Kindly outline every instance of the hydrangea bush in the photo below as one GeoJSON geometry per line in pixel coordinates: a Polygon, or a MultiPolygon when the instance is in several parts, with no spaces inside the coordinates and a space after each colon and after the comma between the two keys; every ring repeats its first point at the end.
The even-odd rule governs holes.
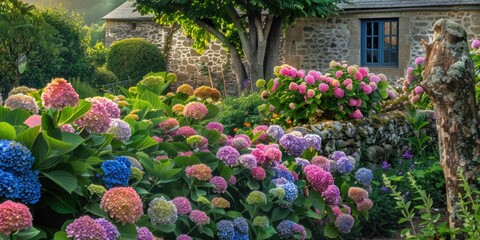
{"type": "MultiPolygon", "coordinates": [[[[132,89],[123,89],[123,95],[78,99],[66,81],[54,80],[53,85],[63,86],[69,94],[60,96],[44,89],[29,94],[40,108],[37,115],[26,109],[0,108],[0,127],[5,130],[0,133],[0,201],[8,200],[4,211],[1,205],[0,211],[17,212],[22,217],[15,226],[0,227],[1,234],[15,236],[24,234],[51,239],[153,239],[160,237],[167,239],[317,239],[323,237],[335,238],[342,234],[348,234],[358,218],[367,216],[372,204],[367,191],[372,180],[371,171],[365,168],[357,168],[357,159],[342,152],[336,152],[331,156],[320,156],[322,140],[318,135],[288,131],[277,125],[262,125],[249,132],[226,136],[223,124],[214,120],[219,111],[220,96],[216,89],[205,87],[195,88],[184,84],[175,91],[163,94],[171,81],[157,80],[151,75],[132,89]],[[41,225],[32,227],[31,215],[41,225]],[[32,214],[25,208],[17,207],[29,204],[32,214]],[[47,216],[42,214],[46,208],[51,213],[47,216]],[[77,216],[66,221],[64,216],[77,216]],[[65,96],[70,99],[56,100],[65,96]],[[49,102],[47,107],[41,101],[49,102]]],[[[8,215],[1,215],[0,221],[8,221],[8,215]]]]}
{"type": "Polygon", "coordinates": [[[275,69],[276,78],[271,80],[267,84],[264,79],[257,82],[257,86],[262,89],[261,96],[266,102],[263,108],[266,113],[272,115],[276,116],[276,123],[282,123],[291,121],[295,124],[301,124],[318,121],[324,119],[358,119],[368,115],[371,110],[379,110],[379,103],[388,97],[387,89],[389,85],[387,78],[384,74],[378,74],[370,73],[368,68],[332,61],[330,64],[330,69],[324,74],[314,70],[309,71],[299,70],[287,65],[277,66],[275,69]]]}

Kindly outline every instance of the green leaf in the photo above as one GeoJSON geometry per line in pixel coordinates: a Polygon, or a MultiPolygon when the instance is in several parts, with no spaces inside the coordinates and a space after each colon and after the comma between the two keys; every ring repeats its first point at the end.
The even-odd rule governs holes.
{"type": "Polygon", "coordinates": [[[339,234],[338,231],[333,222],[329,222],[324,228],[324,236],[328,237],[329,238],[337,238],[338,234],[339,234]]]}
{"type": "Polygon", "coordinates": [[[45,173],[47,172],[42,172],[43,176],[44,175],[51,180],[56,183],[61,187],[71,194],[76,188],[77,186],[77,180],[74,175],[68,172],[61,170],[56,170],[51,172],[45,173]]]}
{"type": "Polygon", "coordinates": [[[108,219],[108,213],[107,213],[102,209],[100,208],[98,203],[89,203],[83,208],[87,211],[95,215],[96,216],[106,218],[108,219]]]}
{"type": "Polygon", "coordinates": [[[69,195],[64,192],[62,192],[58,194],[54,193],[50,193],[47,197],[47,201],[46,202],[49,207],[56,212],[62,214],[74,214],[77,212],[75,200],[73,196],[77,196],[75,195],[69,195]]]}
{"type": "Polygon", "coordinates": [[[71,239],[67,237],[67,233],[64,231],[59,231],[57,232],[56,232],[54,236],[54,240],[69,240],[71,239]]]}
{"type": "Polygon", "coordinates": [[[150,137],[148,136],[147,136],[143,138],[140,138],[136,141],[129,145],[130,146],[134,148],[135,150],[140,151],[147,148],[151,147],[158,144],[158,142],[157,142],[150,137]]]}
{"type": "Polygon", "coordinates": [[[212,119],[214,118],[219,114],[220,110],[218,107],[212,104],[209,104],[206,106],[208,111],[206,116],[202,119],[202,121],[212,119]]]}
{"type": "Polygon", "coordinates": [[[148,90],[144,90],[143,94],[141,95],[139,99],[144,100],[150,103],[154,110],[155,109],[163,109],[163,103],[161,99],[160,100],[160,96],[148,90]]]}
{"type": "Polygon", "coordinates": [[[290,211],[287,209],[285,209],[277,207],[277,208],[274,209],[271,216],[271,221],[274,222],[284,219],[290,214],[290,211]]]}
{"type": "Polygon", "coordinates": [[[92,103],[85,100],[80,100],[77,106],[73,108],[69,106],[63,108],[60,113],[60,117],[58,121],[57,126],[59,126],[65,124],[71,123],[83,116],[86,113],[90,110],[92,103]]]}
{"type": "Polygon", "coordinates": [[[380,81],[377,83],[377,87],[380,94],[383,100],[384,99],[388,97],[388,94],[386,90],[387,90],[389,83],[388,81],[380,81]]]}
{"type": "Polygon", "coordinates": [[[315,191],[311,191],[310,194],[310,199],[312,203],[312,204],[320,213],[324,212],[325,208],[325,200],[321,197],[319,193],[315,191]]]}
{"type": "Polygon", "coordinates": [[[132,240],[136,239],[137,235],[136,225],[134,224],[124,224],[126,225],[119,224],[121,225],[117,225],[117,228],[120,233],[122,239],[128,239],[132,240]]]}
{"type": "Polygon", "coordinates": [[[225,217],[226,216],[233,219],[233,218],[242,217],[242,214],[240,212],[234,211],[228,211],[225,213],[225,217]]]}
{"type": "Polygon", "coordinates": [[[184,168],[188,166],[201,163],[200,159],[194,156],[178,156],[174,158],[173,161],[177,167],[184,168]]]}
{"type": "Polygon", "coordinates": [[[255,190],[259,189],[260,186],[259,183],[250,179],[250,180],[247,181],[247,184],[250,189],[251,190],[255,190]]]}
{"type": "Polygon", "coordinates": [[[34,227],[30,227],[30,228],[22,230],[13,234],[12,235],[12,240],[28,240],[32,239],[41,233],[42,232],[34,227]]]}
{"type": "Polygon", "coordinates": [[[8,123],[6,122],[0,122],[0,130],[1,128],[0,135],[0,139],[10,140],[14,140],[16,137],[16,132],[14,127],[8,123]]]}
{"type": "Polygon", "coordinates": [[[34,143],[40,131],[40,126],[35,126],[37,127],[29,128],[23,131],[16,136],[15,141],[22,143],[25,146],[29,149],[32,149],[34,143]]]}
{"type": "Polygon", "coordinates": [[[3,118],[1,120],[2,122],[6,122],[14,126],[18,125],[22,125],[24,121],[30,117],[31,115],[28,111],[18,108],[17,108],[5,114],[3,118]]]}

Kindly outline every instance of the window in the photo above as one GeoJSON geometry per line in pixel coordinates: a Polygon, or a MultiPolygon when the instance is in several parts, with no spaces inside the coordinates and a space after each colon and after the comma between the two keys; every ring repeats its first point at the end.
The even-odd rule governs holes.
{"type": "Polygon", "coordinates": [[[361,62],[362,66],[375,67],[398,67],[398,19],[367,19],[361,21],[361,62]]]}

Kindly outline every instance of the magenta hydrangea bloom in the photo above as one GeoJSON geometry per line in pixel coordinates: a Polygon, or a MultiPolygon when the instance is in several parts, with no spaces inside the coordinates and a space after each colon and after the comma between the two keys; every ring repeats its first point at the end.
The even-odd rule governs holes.
{"type": "Polygon", "coordinates": [[[312,188],[320,193],[323,193],[328,187],[329,186],[333,184],[333,177],[330,172],[325,171],[321,168],[315,165],[309,165],[304,168],[304,171],[308,182],[311,184],[312,188]]]}
{"type": "Polygon", "coordinates": [[[192,210],[192,208],[190,202],[187,198],[183,197],[177,197],[172,200],[172,203],[176,206],[178,215],[182,216],[187,214],[191,212],[192,210]]]}
{"type": "Polygon", "coordinates": [[[363,90],[366,95],[367,93],[367,95],[372,93],[373,90],[371,86],[369,85],[364,85],[362,86],[362,90],[363,90]]]}
{"type": "Polygon", "coordinates": [[[99,101],[100,103],[106,107],[108,115],[111,118],[119,118],[120,116],[120,110],[118,106],[118,104],[107,98],[103,97],[95,97],[92,99],[99,101]]]}
{"type": "Polygon", "coordinates": [[[4,235],[8,236],[12,233],[23,229],[27,229],[31,227],[33,219],[28,207],[21,203],[16,203],[12,201],[8,200],[0,204],[0,233],[4,234],[4,235]]]}
{"type": "Polygon", "coordinates": [[[150,230],[146,227],[137,227],[137,235],[136,240],[153,240],[155,239],[154,236],[150,230]]]}
{"type": "Polygon", "coordinates": [[[362,74],[363,77],[368,76],[368,69],[364,67],[360,67],[358,70],[358,72],[362,74]]]}
{"type": "Polygon", "coordinates": [[[305,84],[303,84],[303,83],[299,85],[298,89],[299,93],[305,95],[303,94],[307,94],[306,93],[307,88],[305,84]]]}
{"type": "Polygon", "coordinates": [[[229,180],[226,182],[230,185],[235,185],[237,181],[236,176],[232,175],[233,176],[230,176],[229,180]]]}
{"type": "Polygon", "coordinates": [[[115,137],[117,139],[121,141],[125,141],[129,139],[131,135],[131,130],[130,125],[126,122],[122,120],[117,118],[113,118],[110,123],[110,127],[108,131],[109,134],[113,134],[115,137]]]}
{"type": "Polygon", "coordinates": [[[297,70],[296,76],[300,78],[303,78],[305,75],[305,71],[303,70],[299,70],[298,72],[297,70]]]}
{"type": "Polygon", "coordinates": [[[30,96],[22,94],[23,93],[20,93],[9,96],[5,101],[4,106],[10,109],[10,110],[19,109],[23,109],[29,111],[34,114],[38,113],[39,109],[36,102],[34,98],[30,96]]]}
{"type": "Polygon", "coordinates": [[[189,137],[197,134],[197,131],[191,127],[189,126],[183,126],[179,128],[178,128],[176,132],[177,135],[180,135],[184,137],[184,138],[188,138],[189,137]]]}
{"type": "Polygon", "coordinates": [[[299,238],[301,240],[305,240],[307,235],[305,227],[302,225],[296,223],[292,225],[292,230],[294,234],[298,234],[300,235],[299,238]]]}
{"type": "Polygon", "coordinates": [[[305,78],[305,82],[311,85],[315,84],[315,78],[311,75],[307,75],[305,78]]]}
{"type": "Polygon", "coordinates": [[[325,202],[331,205],[336,205],[339,203],[340,197],[340,191],[336,185],[329,185],[326,190],[322,193],[322,197],[326,198],[325,199],[325,202]]]}
{"type": "Polygon", "coordinates": [[[321,90],[319,91],[323,93],[329,90],[329,85],[325,83],[320,83],[318,87],[318,89],[321,90]]]}
{"type": "Polygon", "coordinates": [[[192,238],[186,234],[182,234],[180,235],[175,239],[178,240],[192,240],[192,238]]]}
{"type": "Polygon", "coordinates": [[[62,78],[55,78],[46,86],[41,96],[42,101],[42,105],[46,108],[54,108],[60,110],[67,106],[75,107],[78,104],[79,96],[75,91],[71,84],[66,80],[62,78]]]}
{"type": "Polygon", "coordinates": [[[200,226],[202,226],[210,223],[210,219],[205,212],[198,210],[192,210],[189,216],[189,219],[193,222],[200,226]]]}
{"type": "Polygon", "coordinates": [[[480,48],[480,39],[476,39],[472,41],[471,48],[475,49],[480,48]]]}
{"type": "Polygon", "coordinates": [[[77,240],[81,240],[102,239],[107,239],[107,235],[106,231],[102,226],[89,216],[83,216],[76,219],[66,227],[66,232],[68,237],[77,240]]]}
{"type": "Polygon", "coordinates": [[[252,177],[256,180],[260,180],[260,181],[266,178],[266,170],[265,172],[264,168],[257,166],[259,167],[256,167],[252,169],[251,168],[251,173],[252,177]]]}
{"type": "Polygon", "coordinates": [[[350,232],[351,228],[352,228],[354,223],[354,219],[351,215],[342,213],[337,216],[335,221],[335,225],[340,232],[345,234],[350,232]]]}
{"type": "Polygon", "coordinates": [[[289,89],[290,91],[294,91],[298,90],[298,84],[294,82],[291,82],[289,85],[289,89]]]}
{"type": "Polygon", "coordinates": [[[381,80],[379,76],[375,75],[371,75],[369,79],[371,83],[372,82],[375,82],[376,83],[380,81],[381,80]]]}
{"type": "Polygon", "coordinates": [[[236,166],[238,163],[238,158],[240,155],[240,153],[234,148],[230,146],[222,146],[217,152],[216,157],[221,160],[228,166],[236,166]]]}
{"type": "Polygon", "coordinates": [[[98,218],[100,219],[95,219],[95,223],[96,222],[102,226],[106,232],[107,237],[106,238],[105,240],[116,240],[120,235],[119,231],[118,230],[115,225],[114,225],[109,221],[104,218],[98,218]]]}
{"type": "Polygon", "coordinates": [[[322,72],[311,70],[308,72],[308,75],[312,75],[315,79],[316,80],[320,80],[321,76],[322,76],[321,73],[322,72]]]}
{"type": "Polygon", "coordinates": [[[247,169],[252,169],[256,167],[257,165],[257,161],[255,156],[251,154],[244,154],[239,157],[239,161],[242,165],[243,166],[247,169]]]}
{"type": "Polygon", "coordinates": [[[264,151],[265,161],[261,162],[257,162],[262,165],[276,166],[277,165],[281,162],[282,158],[282,152],[277,148],[273,147],[269,147],[264,151]]]}
{"type": "Polygon", "coordinates": [[[360,107],[362,104],[362,100],[360,99],[355,99],[351,98],[350,100],[349,98],[349,102],[348,105],[354,107],[360,107]]]}
{"type": "Polygon", "coordinates": [[[415,60],[415,65],[419,65],[424,64],[425,60],[425,58],[423,57],[417,57],[415,60]]]}
{"type": "Polygon", "coordinates": [[[362,119],[364,117],[362,113],[359,109],[356,109],[355,111],[350,114],[349,113],[349,118],[354,119],[362,119]]]}
{"type": "Polygon", "coordinates": [[[216,193],[225,193],[228,186],[227,182],[226,181],[223,177],[219,176],[215,176],[210,179],[210,183],[214,185],[214,190],[212,190],[216,193]]]}
{"type": "Polygon", "coordinates": [[[261,132],[259,136],[257,138],[255,142],[268,142],[269,140],[268,135],[267,137],[266,133],[269,127],[266,125],[259,125],[255,127],[253,131],[254,136],[261,132]]]}
{"type": "Polygon", "coordinates": [[[186,103],[183,113],[184,116],[189,117],[196,119],[201,119],[205,117],[208,111],[207,107],[202,103],[198,102],[191,102],[187,104],[186,103]]]}
{"type": "Polygon", "coordinates": [[[105,133],[109,130],[110,126],[110,119],[109,114],[106,107],[102,103],[97,100],[91,99],[85,99],[93,104],[92,105],[89,111],[79,119],[75,121],[75,124],[81,128],[84,128],[91,133],[105,133]]]}
{"type": "Polygon", "coordinates": [[[209,122],[205,127],[206,129],[211,130],[216,130],[220,132],[221,134],[223,131],[223,125],[221,123],[215,122],[209,122]]]}
{"type": "Polygon", "coordinates": [[[338,87],[339,88],[335,88],[334,91],[334,96],[337,98],[341,98],[343,97],[345,93],[343,89],[342,91],[342,89],[338,87]]]}

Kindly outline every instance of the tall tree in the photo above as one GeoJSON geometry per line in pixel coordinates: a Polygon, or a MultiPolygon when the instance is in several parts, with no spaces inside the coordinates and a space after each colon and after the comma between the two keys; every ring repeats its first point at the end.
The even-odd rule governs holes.
{"type": "Polygon", "coordinates": [[[187,35],[193,38],[195,48],[202,50],[214,37],[224,44],[231,56],[232,66],[237,76],[237,84],[240,89],[242,80],[249,79],[253,82],[259,79],[268,79],[273,77],[273,69],[278,63],[280,42],[282,33],[282,26],[293,23],[297,19],[303,17],[325,17],[339,11],[337,4],[346,0],[208,0],[136,0],[137,9],[143,14],[153,13],[160,24],[180,24],[187,35]],[[242,55],[244,55],[246,62],[242,62],[242,55]]]}
{"type": "Polygon", "coordinates": [[[423,74],[422,86],[430,96],[436,113],[436,123],[439,137],[440,157],[445,177],[448,213],[451,227],[462,227],[462,223],[456,213],[459,208],[459,195],[462,191],[457,170],[462,169],[467,180],[474,185],[476,176],[480,170],[480,133],[478,117],[478,110],[475,98],[475,80],[473,72],[474,65],[468,51],[467,36],[466,32],[459,24],[447,19],[441,19],[434,24],[434,41],[428,44],[422,40],[426,52],[425,67],[423,74]]]}

